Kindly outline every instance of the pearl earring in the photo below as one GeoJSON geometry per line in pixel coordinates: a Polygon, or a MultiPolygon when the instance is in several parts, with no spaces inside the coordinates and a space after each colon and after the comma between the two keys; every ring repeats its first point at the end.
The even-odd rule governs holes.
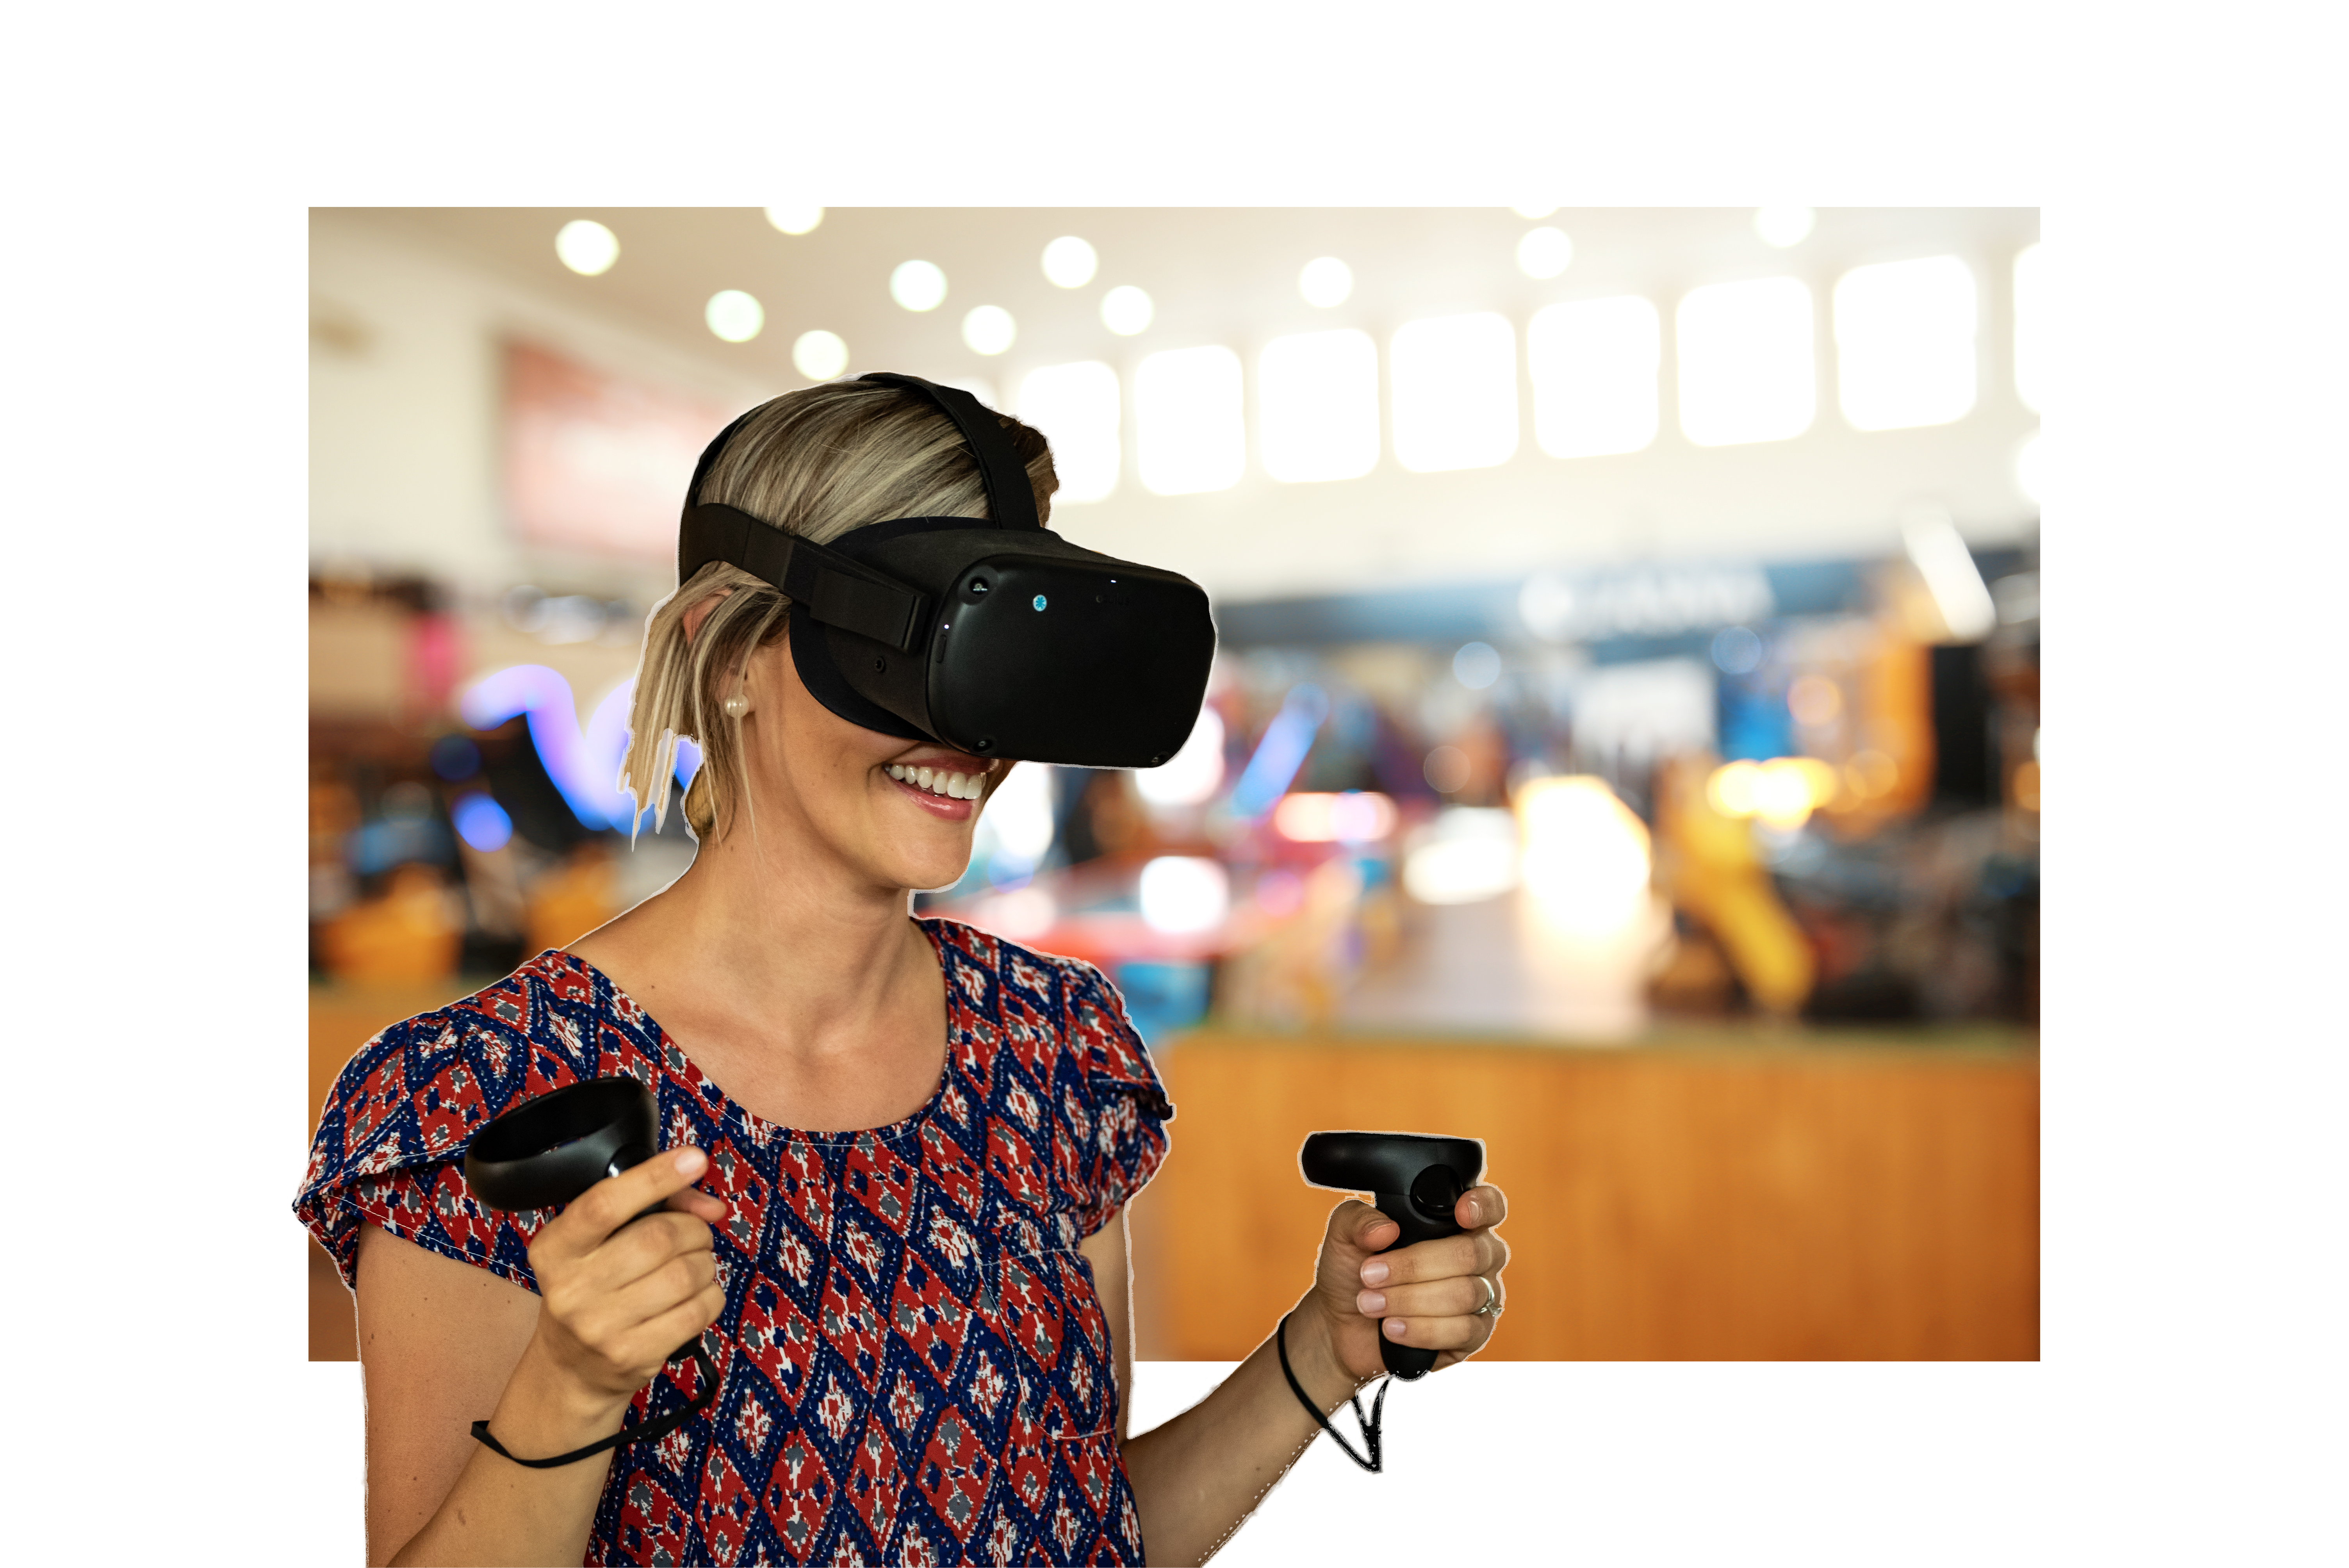
{"type": "Polygon", "coordinates": [[[750,704],[746,696],[740,693],[727,696],[722,702],[722,710],[729,718],[739,720],[750,711],[750,704]]]}

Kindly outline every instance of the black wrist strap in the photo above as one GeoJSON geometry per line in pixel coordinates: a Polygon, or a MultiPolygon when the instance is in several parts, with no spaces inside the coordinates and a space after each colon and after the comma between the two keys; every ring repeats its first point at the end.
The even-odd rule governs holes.
{"type": "Polygon", "coordinates": [[[1381,1424],[1384,1396],[1392,1378],[1381,1380],[1370,1414],[1366,1418],[1359,1401],[1359,1392],[1350,1398],[1369,1456],[1365,1460],[1322,1415],[1293,1373],[1286,1350],[1285,1331],[1288,1315],[1285,1315],[1277,1329],[1276,1339],[1281,1368],[1295,1396],[1315,1420],[1359,1466],[1374,1474],[1382,1472],[1381,1424]]]}
{"type": "Polygon", "coordinates": [[[632,1428],[626,1428],[600,1440],[561,1455],[544,1459],[525,1459],[512,1454],[491,1434],[488,1420],[475,1420],[470,1429],[471,1437],[510,1461],[532,1469],[559,1468],[626,1444],[648,1441],[667,1435],[709,1406],[718,1394],[719,1379],[716,1366],[698,1338],[689,1350],[699,1373],[700,1390],[688,1405],[667,1415],[632,1428]]]}

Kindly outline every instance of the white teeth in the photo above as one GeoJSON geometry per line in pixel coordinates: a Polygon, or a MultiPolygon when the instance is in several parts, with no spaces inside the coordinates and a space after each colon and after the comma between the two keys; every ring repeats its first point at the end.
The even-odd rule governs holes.
{"type": "Polygon", "coordinates": [[[902,765],[892,764],[886,769],[887,775],[895,780],[903,781],[907,774],[902,765]]]}
{"type": "Polygon", "coordinates": [[[985,778],[997,766],[990,761],[985,772],[978,775],[967,775],[945,769],[896,764],[888,765],[885,770],[891,779],[946,798],[976,800],[983,793],[985,778]]]}
{"type": "Polygon", "coordinates": [[[919,768],[915,770],[915,781],[918,787],[927,790],[930,787],[933,779],[933,769],[926,768],[919,768]]]}

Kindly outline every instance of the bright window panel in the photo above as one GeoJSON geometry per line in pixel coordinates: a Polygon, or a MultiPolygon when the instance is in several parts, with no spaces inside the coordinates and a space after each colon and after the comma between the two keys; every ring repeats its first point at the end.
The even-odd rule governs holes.
{"type": "Polygon", "coordinates": [[[1847,421],[1857,430],[1878,430],[1943,424],[1961,418],[1974,407],[1977,377],[1977,292],[1973,273],[1957,256],[1939,256],[1856,268],[1837,282],[1834,295],[1839,401],[1847,421]]]}
{"type": "Polygon", "coordinates": [[[1619,296],[1550,305],[1534,315],[1527,331],[1528,366],[1533,384],[1536,436],[1543,450],[1552,457],[1569,458],[1635,452],[1652,442],[1659,424],[1657,380],[1661,358],[1661,319],[1652,303],[1640,296],[1619,296]]]}
{"type": "Polygon", "coordinates": [[[2020,399],[2033,413],[2042,412],[2042,389],[2040,304],[2040,245],[2034,242],[2019,253],[2013,265],[2013,348],[2015,389],[2020,399]]]}
{"type": "Polygon", "coordinates": [[[1227,490],[1240,479],[1245,464],[1245,428],[1242,407],[1242,366],[1237,353],[1220,345],[1151,354],[1140,362],[1134,378],[1138,474],[1145,489],[1163,496],[1227,490]]]}
{"type": "Polygon", "coordinates": [[[1120,386],[1114,369],[1101,361],[1083,361],[1040,367],[1029,373],[1020,383],[1017,417],[1043,433],[1051,448],[1060,487],[1053,495],[1055,504],[1097,501],[1112,494],[1119,480],[1122,456],[1120,386]]]}
{"type": "Polygon", "coordinates": [[[1260,453],[1267,473],[1282,482],[1310,482],[1353,479],[1368,474],[1377,463],[1380,441],[1377,351],[1372,338],[1360,330],[1341,329],[1282,336],[1268,342],[1260,353],[1258,374],[1260,453]]]}
{"type": "Polygon", "coordinates": [[[1412,321],[1396,330],[1392,346],[1393,438],[1397,460],[1409,470],[1425,472],[1495,466],[1514,456],[1519,439],[1515,330],[1506,317],[1490,312],[1412,321]]]}
{"type": "Polygon", "coordinates": [[[1682,298],[1676,315],[1681,424],[1689,440],[1701,447],[1787,439],[1809,428],[1816,408],[1816,377],[1811,294],[1806,286],[1794,278],[1775,277],[1699,287],[1682,298]]]}

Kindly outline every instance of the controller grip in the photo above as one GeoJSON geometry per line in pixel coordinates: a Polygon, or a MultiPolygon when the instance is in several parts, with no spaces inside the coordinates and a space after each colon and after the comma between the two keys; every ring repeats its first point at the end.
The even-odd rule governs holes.
{"type": "MultiPolygon", "coordinates": [[[[1401,1227],[1401,1235],[1382,1252],[1461,1233],[1461,1227],[1448,1216],[1435,1219],[1406,1194],[1375,1192],[1375,1206],[1401,1227]]],[[[1381,1336],[1381,1360],[1390,1373],[1405,1380],[1414,1380],[1432,1370],[1438,1353],[1434,1350],[1402,1345],[1381,1336]]]]}

